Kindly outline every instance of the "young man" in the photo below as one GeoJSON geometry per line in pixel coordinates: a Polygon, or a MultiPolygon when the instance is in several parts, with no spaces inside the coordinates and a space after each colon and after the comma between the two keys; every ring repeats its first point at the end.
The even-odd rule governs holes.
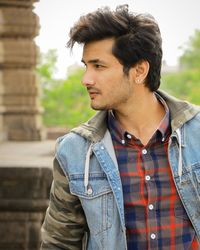
{"type": "Polygon", "coordinates": [[[110,250],[159,249],[165,250],[200,249],[199,243],[200,233],[200,140],[199,136],[200,126],[200,109],[193,105],[176,99],[158,90],[160,83],[160,73],[162,57],[161,38],[159,28],[153,17],[129,12],[125,4],[112,11],[108,8],[103,8],[81,17],[71,30],[68,45],[71,49],[76,42],[84,45],[82,60],[86,68],[82,83],[87,89],[91,100],[91,107],[99,112],[86,123],[74,129],[67,135],[59,139],[54,164],[54,180],[52,185],[50,202],[42,229],[42,249],[67,249],[110,250]]]}

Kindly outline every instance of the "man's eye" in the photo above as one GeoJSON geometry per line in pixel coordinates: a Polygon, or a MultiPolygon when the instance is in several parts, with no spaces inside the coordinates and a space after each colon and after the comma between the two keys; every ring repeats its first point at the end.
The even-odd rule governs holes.
{"type": "Polygon", "coordinates": [[[103,68],[103,66],[99,64],[95,64],[95,68],[103,68]]]}

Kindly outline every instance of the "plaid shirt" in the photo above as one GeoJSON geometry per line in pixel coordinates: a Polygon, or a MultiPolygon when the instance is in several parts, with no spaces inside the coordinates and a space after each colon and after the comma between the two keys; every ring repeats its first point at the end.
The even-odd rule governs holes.
{"type": "Polygon", "coordinates": [[[200,249],[196,235],[194,230],[183,206],[176,190],[169,164],[167,153],[169,137],[171,132],[170,125],[170,119],[169,110],[163,99],[159,96],[156,96],[164,106],[166,112],[165,116],[161,122],[159,127],[145,147],[139,140],[123,129],[115,118],[111,112],[108,117],[108,127],[110,131],[118,163],[123,189],[125,213],[125,220],[127,231],[127,239],[128,249],[133,250],[158,249],[167,250],[200,249]]]}

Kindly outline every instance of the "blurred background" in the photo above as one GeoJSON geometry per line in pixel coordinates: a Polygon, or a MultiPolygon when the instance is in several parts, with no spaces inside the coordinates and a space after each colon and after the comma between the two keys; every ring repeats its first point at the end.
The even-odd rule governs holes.
{"type": "Polygon", "coordinates": [[[163,40],[163,48],[162,81],[161,88],[178,97],[200,105],[200,21],[199,16],[200,0],[170,0],[166,1],[152,0],[136,0],[132,1],[110,0],[75,0],[71,1],[61,0],[0,0],[0,250],[38,250],[40,245],[40,229],[49,200],[49,192],[52,180],[52,165],[55,143],[57,137],[66,133],[73,127],[87,120],[95,112],[90,108],[88,96],[84,88],[80,83],[84,70],[81,64],[82,50],[81,46],[75,46],[72,54],[66,47],[69,29],[80,16],[103,6],[108,6],[114,9],[121,4],[128,4],[130,9],[135,12],[149,13],[153,15],[159,24],[163,40]]]}

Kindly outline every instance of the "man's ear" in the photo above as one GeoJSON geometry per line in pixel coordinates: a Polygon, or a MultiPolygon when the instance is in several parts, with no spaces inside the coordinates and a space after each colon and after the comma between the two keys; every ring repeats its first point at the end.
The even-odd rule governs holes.
{"type": "Polygon", "coordinates": [[[143,60],[139,62],[134,66],[135,70],[135,83],[140,84],[140,83],[144,83],[148,74],[150,65],[149,66],[149,62],[145,60],[143,60]]]}

